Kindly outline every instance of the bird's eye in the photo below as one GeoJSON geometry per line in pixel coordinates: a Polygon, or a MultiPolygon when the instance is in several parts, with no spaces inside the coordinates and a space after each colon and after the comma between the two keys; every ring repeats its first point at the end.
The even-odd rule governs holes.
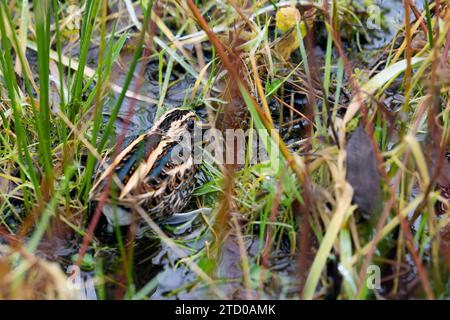
{"type": "Polygon", "coordinates": [[[190,121],[189,119],[187,123],[187,127],[189,130],[193,130],[195,125],[195,124],[194,120],[190,119],[190,121]]]}

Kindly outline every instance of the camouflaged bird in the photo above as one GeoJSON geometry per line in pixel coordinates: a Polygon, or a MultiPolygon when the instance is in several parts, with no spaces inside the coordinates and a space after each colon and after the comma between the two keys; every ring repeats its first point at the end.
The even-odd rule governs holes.
{"type": "Polygon", "coordinates": [[[179,156],[181,144],[185,137],[192,137],[196,122],[196,114],[190,111],[179,109],[171,109],[162,116],[148,132],[134,138],[118,155],[115,159],[105,159],[99,168],[105,168],[98,173],[90,196],[93,201],[98,201],[105,185],[106,178],[113,173],[118,177],[113,180],[113,184],[118,185],[122,184],[121,188],[115,188],[118,192],[110,192],[103,208],[103,213],[111,225],[127,225],[131,223],[131,213],[133,205],[138,204],[145,210],[152,219],[159,220],[170,217],[173,213],[178,212],[184,208],[189,200],[196,185],[198,166],[194,162],[193,152],[184,152],[182,156],[179,156]],[[114,183],[118,179],[119,183],[114,183]]]}

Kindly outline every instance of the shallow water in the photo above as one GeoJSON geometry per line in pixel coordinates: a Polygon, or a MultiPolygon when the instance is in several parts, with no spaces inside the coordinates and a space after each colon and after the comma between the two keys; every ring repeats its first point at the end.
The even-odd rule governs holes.
{"type": "MultiPolygon", "coordinates": [[[[153,238],[144,238],[134,242],[133,278],[137,291],[153,279],[157,280],[154,289],[147,295],[152,299],[197,299],[211,297],[210,292],[204,287],[195,287],[197,275],[183,264],[177,264],[179,259],[170,248],[153,238]],[[182,291],[179,287],[186,287],[182,291]]],[[[107,276],[106,298],[117,298],[118,288],[127,284],[121,271],[123,264],[115,234],[103,237],[97,233],[98,241],[90,251],[98,260],[103,262],[104,272],[107,276]]],[[[216,273],[222,281],[217,287],[230,297],[245,298],[245,288],[239,281],[242,275],[239,247],[234,238],[230,238],[225,244],[220,256],[216,262],[216,273]]],[[[269,261],[269,267],[272,272],[271,287],[267,297],[277,298],[292,295],[297,287],[297,263],[294,257],[284,251],[269,261]]],[[[130,105],[135,104],[126,136],[130,136],[138,134],[150,128],[154,122],[157,104],[125,97],[115,126],[116,134],[120,134],[123,129],[123,122],[127,115],[130,105]]],[[[388,45],[402,25],[404,17],[403,0],[375,0],[385,13],[387,23],[384,30],[372,38],[373,42],[364,46],[368,51],[388,45]]],[[[65,237],[59,236],[44,240],[37,253],[50,260],[59,262],[65,269],[71,265],[71,258],[79,249],[80,238],[75,245],[70,230],[65,237]]],[[[170,79],[172,83],[164,100],[164,107],[177,107],[183,104],[195,80],[185,74],[176,67],[170,79]]],[[[158,81],[158,61],[154,60],[146,65],[144,80],[139,94],[158,101],[160,93],[158,81]]],[[[113,68],[111,79],[116,85],[123,86],[132,52],[123,50],[120,63],[113,68]]],[[[246,243],[251,265],[256,265],[261,240],[256,237],[250,237],[246,243]]],[[[192,251],[186,250],[186,255],[205,250],[205,242],[211,239],[211,234],[207,233],[194,242],[182,242],[192,251]]],[[[303,133],[305,123],[301,122],[282,130],[283,136],[295,142],[303,133]]],[[[117,99],[118,93],[111,90],[105,104],[104,119],[106,122],[117,99]]],[[[294,102],[298,107],[306,105],[305,96],[295,97],[294,102]]],[[[179,233],[194,233],[199,230],[194,225],[179,233]]],[[[129,90],[134,91],[136,87],[136,81],[132,81],[129,90]]],[[[84,272],[83,276],[94,277],[94,272],[84,272]]],[[[273,104],[273,112],[279,111],[279,105],[273,104]]],[[[258,271],[252,268],[253,277],[259,276],[258,271]]],[[[138,64],[135,73],[136,77],[142,65],[138,64]]],[[[403,98],[392,95],[394,102],[403,98]]],[[[420,11],[423,5],[421,0],[417,5],[420,11]]],[[[174,238],[182,236],[182,234],[174,234],[174,238]]]]}
{"type": "MultiPolygon", "coordinates": [[[[135,251],[134,280],[138,290],[144,286],[150,281],[155,281],[154,288],[148,296],[152,299],[199,299],[211,296],[210,290],[197,285],[198,276],[183,264],[177,264],[179,257],[169,248],[165,244],[153,241],[148,242],[145,238],[135,242],[135,251]]],[[[237,280],[242,278],[241,264],[238,245],[233,239],[229,239],[222,248],[220,256],[216,262],[215,274],[223,282],[217,285],[218,289],[229,296],[237,298],[245,298],[245,287],[237,280]]],[[[403,0],[376,0],[386,18],[386,25],[372,38],[372,42],[364,45],[365,50],[374,50],[387,45],[394,37],[403,22],[404,14],[403,0]]],[[[294,256],[284,255],[270,259],[270,268],[273,272],[271,287],[280,289],[268,294],[274,298],[293,294],[297,286],[296,264],[294,256]]],[[[151,127],[154,121],[156,109],[156,104],[141,101],[126,97],[121,107],[116,125],[116,134],[120,134],[130,105],[136,103],[127,135],[135,135],[151,127]]],[[[182,70],[178,70],[170,78],[175,84],[168,90],[164,106],[181,106],[194,80],[184,75],[182,70]]],[[[140,94],[158,100],[159,96],[158,73],[158,61],[152,61],[146,67],[145,75],[140,94]]],[[[288,131],[282,129],[282,135],[294,140],[303,134],[304,123],[299,123],[290,127],[288,131]]],[[[111,251],[105,251],[103,256],[110,266],[120,268],[118,251],[115,249],[111,251]]],[[[258,256],[259,238],[249,239],[248,248],[249,258],[254,263],[258,256]]],[[[118,66],[111,77],[118,86],[123,85],[127,70],[118,66]]],[[[185,250],[186,256],[204,249],[204,243],[212,236],[208,233],[199,239],[192,251],[185,250]]],[[[104,115],[106,120],[119,94],[112,92],[106,105],[104,115]]],[[[109,285],[107,297],[115,297],[117,285],[109,285]]],[[[130,54],[125,51],[121,56],[123,65],[130,58],[130,54]]],[[[113,267],[110,271],[113,278],[117,271],[113,267]]],[[[128,89],[133,90],[136,86],[135,80],[128,89]]],[[[307,104],[304,100],[297,102],[298,106],[307,104]]],[[[141,66],[139,64],[135,72],[136,76],[141,66]]],[[[111,249],[115,247],[114,243],[109,243],[111,249]]],[[[187,232],[195,232],[195,227],[187,232]]]]}

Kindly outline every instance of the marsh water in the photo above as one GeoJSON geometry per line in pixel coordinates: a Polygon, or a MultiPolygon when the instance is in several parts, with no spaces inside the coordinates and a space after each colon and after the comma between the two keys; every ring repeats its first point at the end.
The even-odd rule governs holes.
{"type": "MultiPolygon", "coordinates": [[[[82,266],[80,277],[86,281],[101,273],[105,275],[106,284],[97,286],[97,293],[91,291],[85,298],[89,299],[104,298],[112,299],[121,297],[130,289],[123,285],[132,278],[135,285],[135,294],[142,290],[152,299],[199,299],[211,297],[211,291],[199,285],[197,275],[179,261],[200,250],[205,250],[212,237],[199,217],[195,217],[176,232],[171,227],[162,228],[176,240],[181,239],[185,248],[181,254],[174,251],[150,232],[144,234],[132,243],[133,259],[127,262],[122,260],[121,248],[117,240],[117,233],[106,226],[106,221],[102,219],[96,231],[96,244],[90,247],[87,255],[93,259],[82,266]],[[132,263],[131,274],[116,271],[127,263],[132,263]]],[[[148,130],[152,125],[156,116],[157,106],[162,104],[159,77],[160,68],[158,59],[147,62],[140,62],[136,68],[135,77],[130,86],[130,90],[140,87],[141,96],[152,98],[153,102],[126,97],[120,108],[119,115],[115,126],[117,135],[125,128],[123,124],[128,115],[130,104],[135,108],[130,115],[126,136],[132,136],[148,130]],[[144,78],[140,86],[137,79],[141,74],[144,78]]],[[[54,224],[52,232],[42,241],[37,253],[50,260],[59,262],[63,268],[69,272],[83,238],[62,224],[54,224]]],[[[230,237],[222,247],[222,251],[216,262],[216,274],[222,281],[216,285],[227,296],[235,298],[245,298],[245,287],[237,280],[242,278],[242,274],[238,243],[236,237],[230,237]]],[[[266,298],[292,297],[298,288],[297,261],[287,245],[271,258],[268,265],[272,272],[276,274],[276,280],[266,298]]],[[[382,30],[373,35],[371,42],[364,43],[362,49],[370,53],[389,44],[402,24],[404,15],[403,1],[399,0],[375,0],[389,24],[382,26],[382,30]]],[[[187,73],[182,67],[176,66],[170,76],[170,85],[164,97],[164,107],[181,106],[190,95],[196,79],[187,73]]],[[[129,62],[133,53],[133,46],[128,43],[122,52],[112,72],[111,80],[118,86],[123,86],[129,62]]],[[[245,245],[249,256],[250,264],[258,259],[262,240],[255,236],[246,236],[245,245]]],[[[284,132],[285,138],[292,143],[302,138],[302,123],[297,123],[284,132]]],[[[112,90],[108,95],[103,114],[106,123],[119,94],[112,90]]],[[[92,47],[90,65],[95,68],[98,47],[92,47]]],[[[301,108],[306,102],[306,96],[295,96],[296,107],[301,108]]],[[[129,229],[123,228],[121,237],[123,241],[127,240],[129,229]]],[[[258,281],[259,271],[255,268],[250,271],[254,277],[253,281],[258,281]]],[[[286,122],[290,121],[288,113],[279,115],[286,122]]],[[[274,102],[272,109],[277,111],[278,105],[274,102]]],[[[422,10],[422,0],[416,4],[422,10]]],[[[330,265],[328,268],[337,270],[337,266],[330,265]]],[[[185,49],[193,51],[193,46],[185,49]]],[[[401,97],[392,97],[392,99],[401,99],[401,97]]],[[[204,114],[204,110],[198,111],[204,114]]]]}

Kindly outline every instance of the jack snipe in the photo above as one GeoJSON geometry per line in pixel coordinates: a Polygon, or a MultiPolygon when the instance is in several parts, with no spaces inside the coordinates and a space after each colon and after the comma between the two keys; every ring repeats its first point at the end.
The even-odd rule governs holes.
{"type": "Polygon", "coordinates": [[[179,109],[172,109],[163,115],[148,132],[134,138],[119,154],[115,159],[106,159],[99,168],[104,168],[97,175],[91,194],[91,199],[97,202],[104,189],[106,177],[110,174],[115,174],[118,179],[113,180],[114,189],[112,188],[103,209],[103,213],[110,224],[127,225],[131,223],[131,212],[134,205],[138,204],[147,212],[152,219],[162,220],[183,209],[189,200],[195,187],[198,166],[194,161],[192,149],[192,139],[194,130],[196,126],[196,115],[191,111],[179,109]]]}

